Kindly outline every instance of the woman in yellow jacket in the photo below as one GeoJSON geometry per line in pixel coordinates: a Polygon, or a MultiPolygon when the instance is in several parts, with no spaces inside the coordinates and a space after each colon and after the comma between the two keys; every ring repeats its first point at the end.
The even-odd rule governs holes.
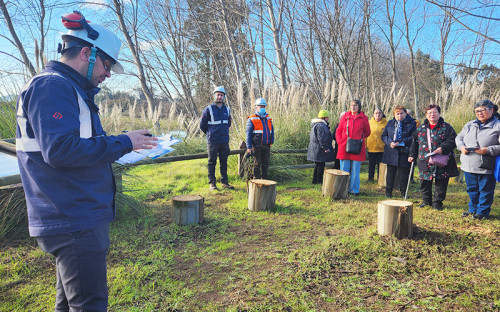
{"type": "Polygon", "coordinates": [[[374,182],[374,178],[375,168],[377,165],[377,175],[379,171],[379,163],[381,162],[384,150],[385,143],[381,139],[382,134],[388,122],[385,117],[381,109],[378,108],[374,111],[373,116],[369,121],[370,128],[371,134],[366,140],[366,147],[368,154],[369,165],[368,182],[374,182]]]}

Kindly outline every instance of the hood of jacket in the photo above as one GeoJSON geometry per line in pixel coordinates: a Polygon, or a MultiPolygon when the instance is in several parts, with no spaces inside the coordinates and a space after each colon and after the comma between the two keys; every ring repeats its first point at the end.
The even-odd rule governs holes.
{"type": "Polygon", "coordinates": [[[328,122],[323,119],[319,118],[315,118],[311,120],[311,126],[312,126],[318,123],[322,123],[328,126],[328,122]]]}

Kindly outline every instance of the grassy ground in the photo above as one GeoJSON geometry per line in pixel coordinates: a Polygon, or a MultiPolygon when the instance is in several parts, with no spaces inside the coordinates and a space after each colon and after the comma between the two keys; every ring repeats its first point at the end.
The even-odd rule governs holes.
{"type": "MultiPolygon", "coordinates": [[[[383,199],[384,192],[374,184],[365,184],[366,174],[362,166],[362,195],[344,201],[332,201],[322,197],[320,186],[310,184],[312,170],[299,171],[293,180],[279,182],[275,212],[252,212],[247,209],[246,183],[232,176],[231,181],[236,187],[236,191],[209,192],[206,180],[206,159],[135,168],[123,179],[129,203],[136,203],[137,209],[121,209],[118,218],[112,225],[111,237],[112,243],[108,259],[109,311],[421,311],[492,311],[500,309],[500,211],[497,199],[490,220],[480,221],[459,217],[469,201],[463,185],[450,185],[444,211],[414,207],[414,237],[398,240],[391,237],[381,237],[376,232],[377,202],[383,199]],[[179,194],[198,194],[205,197],[205,222],[201,225],[180,227],[171,224],[170,198],[179,194]]],[[[55,268],[53,258],[43,253],[32,240],[2,242],[0,253],[0,311],[49,311],[53,308],[55,291],[55,268]]],[[[413,184],[410,194],[412,202],[419,203],[418,186],[413,184]]],[[[230,171],[235,172],[235,157],[231,157],[230,171]]]]}

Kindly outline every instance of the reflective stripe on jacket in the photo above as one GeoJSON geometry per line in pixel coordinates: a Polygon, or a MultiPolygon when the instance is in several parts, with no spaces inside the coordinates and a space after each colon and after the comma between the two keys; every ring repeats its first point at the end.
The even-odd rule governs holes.
{"type": "Polygon", "coordinates": [[[109,223],[115,217],[114,198],[115,187],[111,163],[132,149],[132,143],[127,135],[107,136],[101,125],[97,108],[93,99],[98,90],[92,87],[86,78],[69,66],[52,60],[40,75],[33,78],[20,93],[17,105],[17,126],[16,135],[18,163],[25,193],[28,213],[29,231],[31,236],[42,236],[66,233],[94,228],[109,223]]]}
{"type": "Polygon", "coordinates": [[[267,115],[264,117],[254,114],[255,115],[248,116],[246,128],[246,140],[247,148],[258,147],[265,145],[270,145],[274,143],[274,130],[272,122],[272,118],[267,115]]]}
{"type": "Polygon", "coordinates": [[[227,105],[222,105],[220,108],[217,104],[213,103],[204,109],[202,113],[202,117],[200,123],[200,128],[207,136],[207,143],[229,143],[229,128],[231,125],[231,119],[230,110],[227,105]]]}

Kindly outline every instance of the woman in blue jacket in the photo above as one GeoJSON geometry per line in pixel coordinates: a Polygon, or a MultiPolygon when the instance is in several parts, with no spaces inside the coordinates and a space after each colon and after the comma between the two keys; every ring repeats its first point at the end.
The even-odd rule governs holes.
{"type": "Polygon", "coordinates": [[[313,119],[311,122],[310,141],[308,146],[307,159],[316,163],[313,174],[313,184],[322,184],[325,165],[325,162],[330,162],[334,160],[332,141],[333,141],[333,134],[331,133],[328,121],[329,119],[329,113],[325,110],[321,110],[318,115],[318,118],[313,119]]]}
{"type": "Polygon", "coordinates": [[[391,198],[397,171],[399,172],[398,177],[402,198],[406,190],[411,165],[408,160],[411,144],[413,140],[413,134],[416,130],[416,123],[407,113],[406,109],[403,106],[399,105],[393,108],[394,119],[393,119],[388,122],[385,129],[382,134],[382,139],[385,144],[382,162],[387,164],[386,189],[386,197],[391,198]]]}

